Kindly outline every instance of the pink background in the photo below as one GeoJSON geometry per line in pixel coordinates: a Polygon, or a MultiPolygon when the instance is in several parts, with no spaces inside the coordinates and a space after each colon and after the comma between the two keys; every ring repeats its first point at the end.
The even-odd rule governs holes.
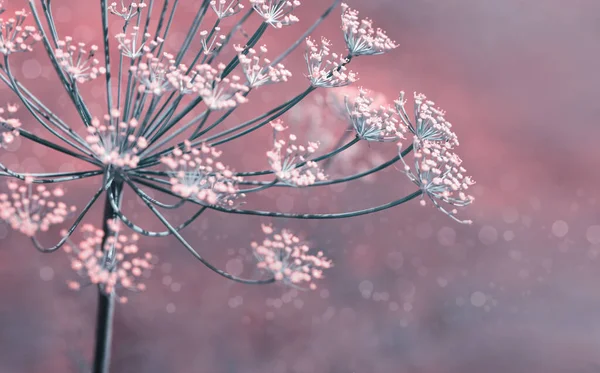
{"type": "MultiPolygon", "coordinates": [[[[599,181],[598,115],[600,3],[593,0],[386,0],[370,1],[348,0],[350,6],[358,8],[401,45],[389,55],[357,58],[350,67],[359,73],[359,84],[394,99],[400,90],[424,92],[445,110],[460,139],[459,155],[476,182],[474,204],[460,214],[475,221],[472,226],[460,226],[430,207],[420,207],[416,201],[375,215],[336,221],[272,221],[278,227],[290,227],[327,252],[336,263],[316,292],[301,292],[291,302],[286,288],[279,286],[253,287],[230,283],[198,264],[174,239],[143,239],[141,246],[161,258],[147,284],[149,289],[117,308],[112,372],[155,372],[334,373],[595,372],[599,370],[600,329],[597,255],[600,249],[597,185],[599,181]]],[[[0,224],[0,373],[81,372],[80,363],[91,359],[96,292],[89,287],[76,294],[66,288],[65,281],[75,278],[63,253],[39,255],[28,240],[0,224]]],[[[373,182],[357,181],[346,185],[299,191],[269,191],[249,199],[247,207],[277,211],[336,212],[381,204],[412,192],[414,188],[400,171],[390,167],[373,182]]],[[[210,212],[186,231],[186,237],[207,257],[220,266],[252,276],[252,264],[237,255],[239,249],[260,238],[260,224],[270,220],[210,212]]],[[[40,44],[35,53],[16,56],[12,65],[19,79],[76,128],[81,126],[52,74],[40,44]]],[[[54,0],[55,14],[60,33],[100,44],[97,1],[54,0]]],[[[23,142],[0,154],[0,161],[16,170],[46,172],[85,169],[83,165],[23,142]]],[[[288,86],[274,86],[259,90],[229,124],[265,110],[306,87],[301,50],[290,57],[287,64],[296,77],[288,86]]],[[[270,143],[270,131],[262,131],[224,148],[229,162],[240,172],[266,168],[264,153],[270,143]]],[[[323,1],[305,0],[297,12],[302,22],[285,30],[268,29],[264,41],[274,54],[284,50],[328,6],[323,1]]],[[[97,180],[67,184],[69,200],[81,207],[95,191],[97,180]]],[[[129,192],[125,204],[140,225],[162,231],[160,225],[129,192]]],[[[343,46],[337,10],[313,35],[327,35],[340,52],[343,46]]],[[[173,44],[176,48],[197,5],[192,0],[181,0],[184,15],[177,19],[173,44]]],[[[85,93],[93,109],[102,109],[102,93],[93,82],[85,93]]],[[[21,111],[23,126],[40,134],[33,120],[21,111]]],[[[58,241],[58,227],[41,238],[49,244],[58,241]]],[[[380,151],[391,157],[394,149],[363,146],[364,151],[380,151]]],[[[99,223],[100,204],[88,218],[91,223],[99,223]]],[[[2,102],[16,102],[14,97],[3,87],[2,102]]],[[[26,1],[10,0],[9,13],[26,1]]]]}

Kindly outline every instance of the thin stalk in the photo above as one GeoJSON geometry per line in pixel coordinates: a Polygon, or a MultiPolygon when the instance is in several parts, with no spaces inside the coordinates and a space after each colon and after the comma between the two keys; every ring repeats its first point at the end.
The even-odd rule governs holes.
{"type": "MultiPolygon", "coordinates": [[[[107,294],[98,286],[98,296],[96,325],[95,338],[95,345],[93,367],[93,373],[108,373],[110,364],[115,302],[115,292],[107,294]]],[[[110,188],[111,193],[107,193],[104,209],[103,220],[103,230],[104,234],[101,247],[105,248],[106,243],[108,239],[113,233],[109,226],[108,221],[117,217],[117,213],[111,202],[111,195],[115,197],[115,203],[117,208],[121,206],[123,183],[116,181],[110,188]]],[[[110,254],[105,252],[105,256],[110,254]]]]}

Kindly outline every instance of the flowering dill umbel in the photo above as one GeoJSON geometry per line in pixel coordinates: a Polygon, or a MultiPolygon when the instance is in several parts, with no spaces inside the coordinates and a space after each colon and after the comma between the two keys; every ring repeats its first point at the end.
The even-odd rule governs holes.
{"type": "Polygon", "coordinates": [[[351,101],[347,96],[345,100],[348,116],[359,138],[368,141],[386,142],[397,141],[403,138],[403,133],[407,131],[402,124],[401,126],[396,118],[395,119],[393,108],[381,106],[378,108],[372,108],[374,99],[368,96],[366,90],[360,89],[359,94],[351,101]]]}
{"type": "Polygon", "coordinates": [[[251,246],[258,261],[258,267],[273,274],[274,278],[278,281],[300,288],[307,286],[314,291],[317,287],[315,280],[323,278],[323,271],[332,267],[332,263],[321,250],[315,255],[310,253],[310,247],[297,236],[290,231],[285,229],[277,232],[270,226],[263,225],[262,230],[266,237],[261,243],[252,242],[251,246]]]}
{"type": "Polygon", "coordinates": [[[283,182],[291,186],[308,186],[313,184],[317,181],[321,181],[327,178],[316,162],[310,160],[309,157],[317,151],[319,147],[318,143],[310,142],[306,146],[302,145],[296,145],[297,138],[294,134],[290,134],[286,139],[277,139],[277,133],[285,131],[281,121],[271,123],[274,130],[274,148],[266,153],[270,164],[276,176],[283,182]]]}
{"type": "Polygon", "coordinates": [[[314,87],[329,88],[341,87],[349,85],[357,81],[357,77],[355,73],[351,71],[347,71],[346,65],[349,61],[348,59],[330,51],[330,41],[325,38],[320,38],[320,46],[312,38],[306,38],[306,46],[305,59],[308,69],[308,78],[314,87]]]}
{"type": "Polygon", "coordinates": [[[73,79],[79,83],[83,83],[95,79],[106,72],[104,67],[100,65],[100,61],[94,57],[99,48],[95,45],[92,45],[87,49],[85,43],[73,43],[72,37],[66,37],[65,40],[61,40],[57,41],[58,47],[55,52],[56,57],[63,70],[73,79]]]}
{"type": "Polygon", "coordinates": [[[401,92],[398,100],[394,101],[397,112],[402,122],[410,131],[414,136],[417,144],[423,141],[444,142],[448,142],[453,146],[458,145],[458,140],[456,134],[451,130],[452,126],[445,118],[445,111],[435,107],[433,101],[427,100],[425,95],[414,93],[414,108],[413,113],[415,119],[411,120],[405,108],[406,101],[404,92],[401,92]]]}
{"type": "Polygon", "coordinates": [[[171,176],[170,181],[172,191],[183,198],[209,203],[213,205],[232,206],[238,198],[243,197],[243,193],[239,193],[236,183],[242,181],[242,178],[234,176],[234,172],[218,160],[222,153],[205,144],[198,148],[192,148],[190,143],[186,141],[184,149],[177,149],[169,156],[164,157],[160,160],[168,169],[171,176]]]}
{"type": "Polygon", "coordinates": [[[41,36],[33,26],[23,26],[27,17],[27,13],[24,9],[16,12],[14,16],[6,20],[0,18],[0,54],[8,55],[17,52],[26,52],[31,51],[34,43],[41,40],[41,36]]]}
{"type": "MultiPolygon", "coordinates": [[[[138,244],[139,237],[136,233],[128,235],[121,234],[117,223],[110,220],[108,224],[111,228],[110,236],[106,237],[104,231],[89,224],[82,225],[81,231],[84,239],[76,243],[69,239],[62,249],[68,255],[72,269],[86,279],[83,283],[90,283],[96,285],[106,294],[116,293],[120,289],[132,291],[142,291],[146,289],[146,285],[142,281],[142,274],[152,269],[153,256],[149,253],[141,253],[138,244]]],[[[68,281],[68,287],[75,290],[81,289],[81,283],[76,281],[68,281]]],[[[121,303],[127,302],[127,296],[119,296],[118,298],[121,303]]]]}
{"type": "Polygon", "coordinates": [[[248,50],[246,55],[242,53],[245,49],[241,47],[237,47],[237,51],[240,53],[238,57],[249,86],[255,88],[263,85],[281,82],[287,82],[288,78],[292,76],[291,72],[285,69],[284,65],[280,63],[275,66],[270,66],[271,62],[269,59],[262,57],[267,51],[266,46],[261,46],[258,51],[252,48],[248,50]]]}
{"type": "MultiPolygon", "coordinates": [[[[441,143],[424,140],[414,152],[414,167],[410,167],[402,156],[406,175],[423,191],[423,196],[429,198],[435,207],[459,223],[472,224],[472,220],[461,220],[456,217],[458,210],[454,207],[465,207],[473,202],[474,197],[467,194],[467,190],[475,183],[470,177],[465,175],[466,171],[461,165],[463,161],[453,152],[450,143],[441,143]],[[451,206],[449,209],[444,204],[451,206]]],[[[421,199],[421,204],[426,205],[425,199],[421,199]]]]}
{"type": "MultiPolygon", "coordinates": [[[[273,148],[263,150],[252,135],[271,130],[284,131],[281,119],[316,90],[350,86],[358,77],[348,66],[356,59],[391,51],[396,46],[381,30],[374,29],[370,20],[359,20],[356,12],[343,5],[342,27],[348,50],[346,57],[332,52],[330,41],[312,32],[339,6],[339,0],[333,0],[311,26],[299,31],[298,39],[268,59],[261,39],[266,34],[279,41],[283,26],[302,28],[294,12],[301,2],[294,0],[211,0],[189,1],[189,6],[177,6],[186,0],[163,0],[141,1],[123,0],[90,2],[88,22],[96,21],[102,37],[85,45],[61,34],[52,15],[57,2],[29,0],[28,9],[0,19],[0,78],[30,116],[15,118],[15,102],[0,112],[0,150],[16,136],[68,157],[86,166],[83,171],[24,174],[0,164],[0,176],[20,180],[9,182],[9,191],[0,196],[0,218],[29,236],[39,251],[49,253],[67,247],[75,270],[80,270],[99,289],[97,341],[94,372],[107,373],[113,303],[118,287],[140,290],[137,272],[148,268],[149,258],[138,253],[136,240],[115,225],[118,220],[140,237],[173,237],[197,261],[223,278],[246,284],[267,284],[279,281],[295,286],[315,288],[314,282],[331,263],[323,253],[310,254],[308,246],[287,230],[276,233],[270,228],[262,228],[268,238],[254,247],[264,274],[258,278],[245,278],[228,273],[207,260],[181,233],[206,211],[217,211],[228,214],[277,218],[326,220],[357,217],[389,209],[423,196],[456,220],[455,212],[441,205],[465,206],[473,201],[466,191],[471,182],[451,148],[456,144],[441,110],[421,96],[415,96],[415,118],[408,118],[402,94],[395,109],[377,103],[363,91],[346,101],[346,130],[337,142],[312,137],[307,145],[299,145],[294,134],[274,140],[273,148]],[[404,162],[415,151],[415,167],[405,171],[417,188],[413,193],[365,209],[330,213],[285,212],[242,208],[238,202],[243,196],[302,187],[320,187],[368,178],[399,161],[404,162]],[[48,62],[43,71],[54,70],[60,81],[56,86],[73,106],[75,116],[66,117],[69,110],[54,111],[27,86],[30,82],[12,73],[21,70],[13,53],[31,51],[35,48],[47,52],[48,62]],[[357,152],[355,144],[364,141],[396,142],[410,130],[417,139],[393,159],[360,170],[350,167],[347,175],[326,179],[324,170],[332,159],[357,152]],[[63,201],[63,188],[45,188],[42,184],[63,183],[95,177],[95,181],[79,187],[95,185],[95,191],[77,214],[63,201]],[[285,66],[294,66],[293,53],[304,41],[308,83],[294,96],[280,88],[292,74],[285,66]],[[223,152],[236,151],[244,161],[258,158],[250,153],[267,154],[270,167],[263,170],[235,170],[223,162],[223,152]],[[132,216],[154,215],[163,227],[160,231],[143,230],[122,208],[124,198],[141,201],[143,212],[132,216]],[[84,241],[74,245],[70,238],[96,208],[101,196],[104,200],[103,227],[84,225],[84,241]],[[43,247],[34,235],[54,224],[68,223],[68,229],[55,245],[43,247]],[[245,102],[258,111],[262,106],[254,88],[258,87],[277,102],[253,117],[238,107],[245,102]],[[172,225],[169,214],[183,215],[179,207],[185,205],[198,209],[179,226],[172,225]],[[80,87],[94,78],[93,90],[80,87]],[[191,23],[185,23],[192,8],[191,23]]],[[[327,123],[312,133],[325,134],[327,123]]]]}
{"type": "Polygon", "coordinates": [[[342,28],[349,53],[351,56],[370,55],[376,55],[388,52],[399,46],[389,38],[383,30],[373,28],[372,21],[368,19],[359,19],[358,15],[358,11],[351,9],[344,3],[342,3],[342,28]]]}
{"type": "Polygon", "coordinates": [[[0,219],[6,222],[14,229],[19,231],[27,236],[32,237],[39,231],[43,232],[48,230],[50,226],[63,223],[70,214],[75,211],[75,206],[68,206],[60,200],[64,195],[64,190],[59,187],[49,190],[43,185],[33,185],[31,178],[25,178],[25,185],[20,185],[16,182],[12,181],[8,181],[8,188],[9,192],[0,194],[0,219]]]}
{"type": "Polygon", "coordinates": [[[284,26],[288,26],[299,21],[299,19],[295,16],[292,13],[296,7],[300,6],[300,1],[296,0],[250,0],[250,2],[257,13],[264,18],[265,22],[277,28],[281,28],[284,26]]]}

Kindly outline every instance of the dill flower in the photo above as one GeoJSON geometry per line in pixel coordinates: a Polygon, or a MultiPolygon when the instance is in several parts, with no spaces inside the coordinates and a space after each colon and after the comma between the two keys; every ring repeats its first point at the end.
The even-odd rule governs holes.
{"type": "Polygon", "coordinates": [[[358,137],[364,140],[382,142],[396,141],[403,138],[403,134],[406,130],[403,126],[399,125],[398,121],[394,116],[393,108],[381,106],[378,108],[372,108],[374,99],[368,96],[366,90],[360,89],[358,94],[351,104],[349,97],[346,97],[346,109],[351,122],[358,137]]]}
{"type": "Polygon", "coordinates": [[[119,43],[118,47],[123,56],[133,59],[135,59],[147,54],[151,53],[164,41],[160,38],[156,38],[156,40],[151,40],[151,34],[147,33],[140,36],[139,27],[134,26],[129,34],[121,33],[116,34],[115,37],[119,43]]]}
{"type": "Polygon", "coordinates": [[[240,2],[240,0],[213,0],[209,3],[219,19],[222,19],[227,17],[232,16],[240,12],[244,7],[240,2]]]}
{"type": "Polygon", "coordinates": [[[385,53],[398,47],[398,45],[389,38],[383,30],[373,28],[372,20],[368,19],[359,19],[358,15],[358,11],[349,8],[347,4],[342,3],[342,29],[348,50],[351,56],[369,55],[377,55],[385,53]]]}
{"type": "Polygon", "coordinates": [[[0,107],[0,148],[9,144],[13,142],[15,138],[19,136],[19,132],[18,130],[21,126],[20,120],[12,116],[17,112],[18,108],[17,105],[13,105],[9,104],[6,109],[0,107]]]}
{"type": "Polygon", "coordinates": [[[224,64],[220,64],[216,69],[210,65],[206,64],[202,64],[195,67],[196,78],[195,83],[198,95],[201,96],[205,104],[212,110],[221,110],[234,108],[240,104],[248,101],[243,94],[250,89],[245,85],[240,83],[240,78],[234,75],[230,78],[221,78],[222,74],[226,67],[224,64]]]}
{"type": "Polygon", "coordinates": [[[316,162],[309,160],[310,155],[316,152],[319,146],[316,142],[309,142],[307,146],[299,145],[295,144],[297,138],[294,134],[290,134],[286,140],[282,139],[277,140],[276,134],[285,130],[281,121],[276,121],[271,123],[275,133],[274,148],[267,152],[267,157],[272,168],[279,180],[291,186],[306,186],[314,184],[317,180],[326,180],[325,172],[319,168],[316,162]]]}
{"type": "Polygon", "coordinates": [[[120,8],[115,1],[108,5],[108,10],[113,14],[117,16],[122,18],[126,22],[128,22],[135,16],[144,8],[148,5],[143,2],[131,1],[129,5],[126,6],[124,0],[120,0],[120,8]]]}
{"type": "Polygon", "coordinates": [[[456,217],[458,210],[454,207],[464,207],[473,203],[474,197],[467,194],[468,188],[476,183],[470,177],[465,175],[466,171],[461,165],[462,161],[452,150],[450,143],[442,143],[425,140],[421,142],[421,146],[415,149],[414,158],[414,169],[410,167],[401,155],[401,159],[404,165],[404,171],[411,181],[420,188],[423,193],[423,198],[420,203],[426,206],[425,196],[431,200],[435,207],[457,222],[465,224],[472,224],[471,220],[461,220],[456,217]],[[454,206],[450,209],[445,207],[444,204],[454,206]]]}
{"type": "Polygon", "coordinates": [[[111,165],[118,168],[132,168],[136,167],[139,161],[138,153],[147,147],[147,142],[145,138],[141,136],[136,136],[134,133],[138,126],[138,122],[134,117],[127,122],[120,121],[120,111],[114,108],[109,115],[105,115],[102,122],[97,118],[93,118],[91,124],[88,128],[88,135],[85,140],[91,145],[91,148],[100,161],[106,165],[111,165]]]}
{"type": "Polygon", "coordinates": [[[411,120],[405,108],[406,101],[404,92],[401,92],[398,100],[394,101],[397,113],[404,124],[414,136],[417,146],[421,141],[449,142],[453,147],[459,144],[456,134],[451,130],[452,126],[445,118],[445,111],[435,107],[433,101],[427,100],[425,95],[414,93],[414,121],[411,120]]]}
{"type": "Polygon", "coordinates": [[[41,40],[42,38],[38,31],[32,26],[24,26],[24,23],[28,15],[24,9],[23,10],[15,12],[15,16],[5,20],[0,18],[0,53],[6,55],[18,52],[27,52],[32,51],[32,47],[34,43],[41,40]]]}
{"type": "Polygon", "coordinates": [[[134,75],[139,84],[138,89],[139,93],[146,93],[158,96],[175,89],[171,84],[168,75],[174,63],[174,57],[167,53],[163,53],[160,58],[149,53],[145,55],[145,61],[141,61],[136,65],[131,66],[130,70],[134,75]]]}
{"type": "Polygon", "coordinates": [[[250,0],[250,2],[257,13],[263,18],[265,22],[277,28],[290,25],[299,21],[297,17],[291,14],[296,7],[300,6],[300,1],[296,0],[250,0]]]}
{"type": "Polygon", "coordinates": [[[270,67],[271,61],[263,56],[267,51],[266,46],[261,46],[258,51],[252,48],[247,51],[247,55],[241,52],[245,49],[239,46],[235,49],[238,51],[238,57],[244,73],[248,82],[249,86],[255,88],[263,85],[281,82],[285,82],[292,76],[291,72],[286,69],[282,63],[270,67]]]}
{"type": "Polygon", "coordinates": [[[310,249],[308,245],[290,231],[285,229],[277,232],[270,226],[266,225],[262,225],[262,230],[266,237],[261,243],[252,242],[251,246],[258,261],[258,267],[273,274],[276,280],[288,285],[300,288],[307,285],[310,289],[314,290],[318,287],[314,281],[323,278],[323,271],[332,267],[332,262],[320,251],[315,255],[309,253],[310,249]]]}
{"type": "Polygon", "coordinates": [[[14,181],[7,182],[9,192],[0,194],[0,219],[4,221],[14,229],[32,238],[39,231],[47,231],[51,225],[59,224],[63,223],[70,214],[75,211],[75,206],[68,206],[58,199],[64,196],[64,190],[58,187],[50,190],[43,185],[38,185],[34,186],[31,178],[25,178],[25,185],[20,185],[14,181]]]}
{"type": "Polygon", "coordinates": [[[190,142],[186,141],[184,149],[175,149],[171,155],[161,158],[161,162],[167,167],[170,177],[171,190],[176,194],[184,198],[208,203],[212,205],[233,206],[236,200],[245,196],[238,189],[236,184],[243,179],[236,177],[231,169],[218,160],[222,153],[203,143],[200,148],[193,148],[190,142]]]}
{"type": "Polygon", "coordinates": [[[309,72],[307,76],[311,83],[315,87],[330,88],[347,86],[357,80],[356,74],[351,71],[347,71],[346,65],[350,60],[330,51],[330,41],[323,37],[319,45],[310,37],[306,39],[306,46],[305,59],[309,72]]]}
{"type": "Polygon", "coordinates": [[[226,36],[219,33],[221,29],[220,27],[215,27],[213,32],[209,33],[208,31],[204,30],[200,32],[200,40],[202,47],[204,55],[210,55],[221,48],[223,46],[223,42],[226,40],[226,36]]]}
{"type": "Polygon", "coordinates": [[[88,52],[85,43],[78,43],[74,44],[71,37],[65,37],[65,40],[60,40],[56,43],[58,47],[55,51],[56,58],[62,68],[71,78],[79,83],[84,83],[95,79],[99,76],[106,73],[106,69],[102,66],[99,67],[100,61],[94,57],[99,48],[95,45],[91,45],[88,52]]]}
{"type": "MultiPolygon", "coordinates": [[[[111,228],[111,234],[106,238],[104,231],[89,224],[83,225],[81,229],[84,238],[75,244],[70,238],[62,249],[68,254],[72,269],[81,276],[86,278],[89,283],[98,285],[99,289],[106,294],[116,293],[117,289],[124,289],[132,291],[142,291],[146,289],[146,285],[141,281],[143,273],[152,269],[153,256],[149,253],[141,253],[137,243],[139,239],[138,235],[134,233],[130,235],[121,234],[115,221],[108,221],[111,228]]],[[[68,287],[76,291],[81,287],[81,283],[76,281],[68,281],[68,287]]],[[[127,302],[127,296],[117,297],[121,303],[127,302]]]]}

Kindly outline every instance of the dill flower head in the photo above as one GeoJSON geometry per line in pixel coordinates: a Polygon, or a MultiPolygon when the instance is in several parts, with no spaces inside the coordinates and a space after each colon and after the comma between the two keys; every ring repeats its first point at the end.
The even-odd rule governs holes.
{"type": "Polygon", "coordinates": [[[151,34],[147,33],[141,35],[138,26],[134,26],[129,34],[123,32],[115,35],[115,37],[119,43],[118,47],[122,55],[129,58],[134,59],[153,52],[163,41],[161,38],[151,39],[151,34]]]}
{"type": "Polygon", "coordinates": [[[300,20],[292,14],[295,8],[301,5],[299,0],[249,0],[257,14],[264,18],[264,22],[265,22],[277,28],[281,28],[295,23],[300,20]]]}
{"type": "Polygon", "coordinates": [[[15,16],[5,20],[0,17],[0,53],[6,55],[18,52],[27,52],[32,51],[32,47],[34,43],[41,40],[42,38],[39,32],[32,26],[24,26],[24,23],[28,15],[24,9],[23,10],[15,12],[15,16]]]}
{"type": "Polygon", "coordinates": [[[451,130],[452,126],[445,118],[445,111],[435,107],[435,103],[427,99],[425,95],[414,93],[414,119],[411,120],[405,109],[406,100],[404,92],[401,92],[398,100],[394,101],[397,112],[402,121],[414,136],[416,145],[423,141],[449,142],[453,147],[459,144],[456,134],[451,130]]]}
{"type": "Polygon", "coordinates": [[[368,19],[359,19],[358,15],[358,11],[349,8],[347,4],[342,3],[342,28],[349,53],[353,56],[368,55],[377,55],[385,53],[398,47],[398,45],[388,37],[384,31],[378,28],[374,30],[372,20],[368,19]]]}
{"type": "Polygon", "coordinates": [[[39,231],[47,231],[51,225],[63,223],[70,214],[75,211],[75,206],[68,206],[59,199],[64,196],[64,190],[58,187],[51,190],[42,185],[33,185],[31,178],[25,178],[25,185],[20,185],[14,181],[7,182],[9,192],[0,194],[0,219],[6,222],[14,229],[19,231],[27,236],[32,237],[39,231]]]}
{"type": "Polygon", "coordinates": [[[222,48],[223,44],[227,38],[225,35],[219,33],[222,29],[219,27],[215,27],[213,32],[211,32],[204,30],[199,33],[200,38],[200,42],[202,46],[203,54],[206,55],[211,55],[222,48]]]}
{"type": "Polygon", "coordinates": [[[197,88],[197,92],[209,109],[214,110],[224,110],[234,108],[243,103],[248,102],[243,94],[249,90],[247,86],[240,83],[240,78],[234,75],[230,78],[221,78],[226,66],[220,63],[217,69],[207,64],[202,64],[195,67],[195,84],[197,88]]]}
{"type": "Polygon", "coordinates": [[[472,224],[471,220],[461,220],[456,217],[458,211],[455,207],[465,207],[473,202],[474,197],[467,194],[468,188],[476,183],[470,177],[465,175],[466,171],[461,165],[462,161],[453,151],[450,143],[442,143],[424,140],[414,153],[414,169],[409,166],[403,157],[400,158],[404,164],[404,171],[411,181],[420,188],[423,193],[422,205],[426,205],[425,196],[431,200],[434,206],[457,222],[465,224],[472,224]],[[453,206],[448,208],[443,205],[453,206]]]}
{"type": "Polygon", "coordinates": [[[120,6],[116,2],[112,2],[108,7],[108,10],[113,14],[117,16],[122,18],[125,22],[129,22],[132,18],[138,14],[141,10],[148,5],[143,2],[129,1],[129,5],[125,5],[125,0],[120,0],[120,6]]]}
{"type": "Polygon", "coordinates": [[[105,165],[110,165],[120,169],[127,168],[135,168],[139,161],[138,153],[147,147],[147,142],[145,138],[134,134],[138,126],[137,120],[134,117],[127,122],[120,121],[120,111],[114,108],[109,115],[105,115],[102,122],[97,118],[93,118],[91,125],[87,128],[88,132],[86,139],[97,158],[105,165]]]}
{"type": "Polygon", "coordinates": [[[266,46],[262,46],[257,50],[250,48],[247,52],[247,54],[243,54],[244,48],[237,46],[238,56],[241,65],[249,85],[251,87],[255,88],[264,85],[287,81],[292,75],[281,63],[274,66],[270,66],[271,62],[269,59],[263,57],[267,52],[266,46]]]}
{"type": "Polygon", "coordinates": [[[18,109],[17,105],[8,104],[6,109],[0,107],[0,148],[9,144],[13,142],[15,138],[20,134],[18,130],[21,126],[21,123],[19,119],[13,117],[18,109]]]}
{"type": "Polygon", "coordinates": [[[314,87],[330,88],[347,86],[358,80],[356,74],[351,71],[347,71],[346,65],[349,61],[345,58],[335,53],[330,53],[330,41],[323,37],[320,40],[320,45],[309,37],[306,40],[305,60],[308,68],[308,78],[314,87]]]}
{"type": "Polygon", "coordinates": [[[130,67],[131,72],[132,72],[139,84],[137,92],[150,94],[158,96],[175,89],[172,85],[169,79],[169,74],[173,68],[174,60],[172,55],[164,52],[160,57],[156,57],[151,53],[149,53],[144,56],[145,61],[140,61],[138,64],[130,67]]]}
{"type": "MultiPolygon", "coordinates": [[[[71,268],[90,283],[98,286],[106,294],[116,293],[117,289],[124,289],[132,291],[142,291],[146,289],[146,285],[142,281],[142,274],[153,268],[152,260],[154,259],[151,253],[141,253],[137,243],[139,239],[137,234],[126,235],[121,233],[117,223],[113,221],[108,221],[111,228],[111,234],[106,238],[102,229],[97,228],[90,224],[83,225],[82,229],[83,239],[76,243],[69,239],[63,248],[64,252],[68,254],[71,268]]],[[[77,291],[81,286],[80,282],[74,281],[68,281],[68,287],[77,291]]],[[[123,303],[127,302],[127,297],[121,295],[118,300],[123,303]]]]}
{"type": "Polygon", "coordinates": [[[283,182],[291,186],[306,186],[314,184],[317,181],[326,179],[324,172],[315,162],[308,159],[319,147],[318,143],[313,142],[309,142],[307,146],[295,144],[297,138],[294,134],[290,134],[287,139],[277,139],[276,134],[285,130],[281,121],[276,121],[271,123],[275,133],[274,148],[266,153],[270,164],[276,176],[283,182]]]}
{"type": "Polygon", "coordinates": [[[88,50],[85,43],[73,43],[72,37],[66,37],[65,40],[59,40],[57,43],[58,48],[54,51],[59,64],[69,77],[79,83],[84,83],[95,79],[99,76],[106,73],[106,69],[100,65],[100,61],[94,57],[98,49],[97,45],[91,45],[88,50]]]}
{"type": "Polygon", "coordinates": [[[244,7],[240,2],[240,0],[213,0],[209,3],[219,19],[222,19],[227,17],[232,16],[240,12],[244,7]]]}
{"type": "Polygon", "coordinates": [[[310,247],[298,237],[288,230],[284,229],[279,232],[275,232],[271,226],[263,225],[262,230],[266,237],[261,243],[252,242],[251,246],[258,261],[257,267],[272,273],[275,279],[289,285],[300,288],[307,285],[312,291],[318,287],[314,281],[323,278],[323,270],[328,269],[332,267],[332,262],[320,251],[315,255],[309,253],[310,247]]]}
{"type": "Polygon", "coordinates": [[[222,153],[204,143],[199,148],[195,148],[186,140],[184,149],[175,149],[171,155],[161,158],[161,162],[167,167],[170,177],[171,190],[176,194],[184,198],[207,203],[212,205],[233,206],[237,199],[245,196],[238,191],[237,185],[242,179],[234,175],[231,169],[218,160],[222,153]]]}
{"type": "Polygon", "coordinates": [[[358,137],[364,140],[382,142],[396,141],[403,138],[403,134],[406,130],[398,121],[394,116],[394,108],[381,106],[377,108],[372,107],[374,99],[368,96],[368,91],[360,89],[358,95],[352,101],[346,96],[346,109],[351,122],[358,137]]]}

